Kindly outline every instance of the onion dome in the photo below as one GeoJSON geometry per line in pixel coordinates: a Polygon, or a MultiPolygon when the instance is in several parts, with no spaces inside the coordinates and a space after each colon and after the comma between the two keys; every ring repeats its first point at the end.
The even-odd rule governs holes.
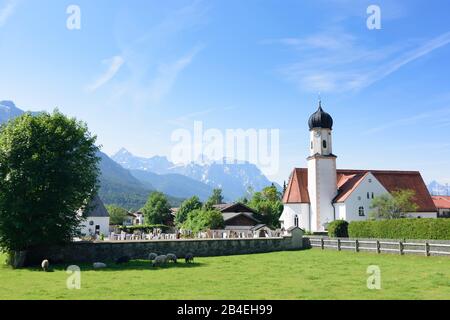
{"type": "Polygon", "coordinates": [[[333,120],[331,116],[327,113],[323,111],[321,104],[321,102],[319,102],[319,107],[317,111],[313,114],[311,116],[308,123],[309,125],[310,130],[314,129],[315,128],[332,129],[333,124],[333,120]]]}

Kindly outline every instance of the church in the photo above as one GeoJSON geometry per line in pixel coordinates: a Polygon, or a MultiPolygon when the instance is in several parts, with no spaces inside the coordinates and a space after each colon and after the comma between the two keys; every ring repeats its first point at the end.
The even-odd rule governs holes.
{"type": "Polygon", "coordinates": [[[335,220],[359,221],[368,219],[371,202],[375,197],[398,190],[409,189],[415,192],[414,200],[418,207],[417,212],[408,214],[412,218],[437,218],[437,210],[420,173],[415,171],[353,170],[337,169],[336,163],[337,156],[333,154],[332,136],[333,120],[331,116],[322,109],[320,101],[318,109],[309,119],[310,139],[309,151],[310,155],[307,159],[307,168],[294,168],[283,196],[284,209],[280,219],[282,228],[287,229],[297,227],[310,232],[325,232],[329,223],[335,220]]]}

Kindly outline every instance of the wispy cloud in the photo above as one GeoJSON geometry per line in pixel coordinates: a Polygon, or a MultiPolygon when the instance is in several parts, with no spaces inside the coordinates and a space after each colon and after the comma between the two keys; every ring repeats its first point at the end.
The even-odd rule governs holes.
{"type": "Polygon", "coordinates": [[[357,44],[358,39],[349,34],[340,32],[318,34],[303,38],[289,38],[265,40],[263,44],[279,44],[291,47],[298,52],[300,61],[280,68],[281,74],[287,79],[295,83],[301,90],[315,92],[341,92],[361,90],[387,77],[406,65],[450,43],[450,32],[445,33],[433,39],[413,44],[409,42],[376,48],[367,45],[357,44]]]}
{"type": "Polygon", "coordinates": [[[406,126],[416,125],[420,122],[421,123],[427,123],[433,126],[433,127],[446,126],[450,125],[450,108],[444,108],[442,109],[429,111],[407,117],[390,122],[377,127],[372,128],[362,133],[365,134],[372,134],[380,132],[388,129],[401,127],[406,126]]]}
{"type": "MultiPolygon", "coordinates": [[[[194,62],[195,58],[205,46],[201,44],[192,44],[191,47],[180,48],[179,36],[205,23],[204,17],[209,6],[200,0],[195,0],[190,3],[176,10],[172,10],[158,23],[148,26],[146,30],[138,29],[141,33],[134,35],[126,33],[117,35],[122,57],[124,57],[127,68],[129,72],[122,82],[115,84],[113,99],[125,98],[139,106],[157,104],[169,95],[183,71],[194,62]]],[[[133,21],[130,19],[120,19],[124,21],[133,21]]],[[[127,29],[128,28],[118,28],[118,30],[127,29]]]]}
{"type": "Polygon", "coordinates": [[[7,0],[0,2],[0,27],[1,27],[6,24],[7,21],[10,17],[15,11],[19,1],[17,0],[7,0]]]}
{"type": "Polygon", "coordinates": [[[158,102],[170,92],[177,78],[182,71],[191,64],[194,58],[203,47],[201,46],[196,46],[186,55],[172,62],[167,64],[163,64],[159,66],[158,71],[156,78],[152,81],[149,90],[149,98],[153,101],[158,102]]]}
{"type": "Polygon", "coordinates": [[[108,66],[107,70],[101,75],[91,84],[87,87],[88,92],[93,92],[103,86],[111,80],[117,73],[120,69],[121,67],[124,63],[124,59],[120,56],[115,56],[111,58],[103,61],[102,62],[102,63],[108,66]]]}

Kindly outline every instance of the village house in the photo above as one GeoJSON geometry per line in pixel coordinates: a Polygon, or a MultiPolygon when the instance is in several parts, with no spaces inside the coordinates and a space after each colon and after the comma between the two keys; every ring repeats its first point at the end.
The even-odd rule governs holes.
{"type": "Polygon", "coordinates": [[[432,196],[432,198],[436,207],[438,211],[438,217],[441,218],[450,218],[450,196],[432,196]]]}
{"type": "Polygon", "coordinates": [[[437,209],[428,191],[420,173],[415,171],[358,170],[347,170],[337,169],[336,164],[337,155],[333,154],[332,138],[333,118],[323,110],[319,101],[319,108],[309,119],[310,140],[309,149],[310,155],[307,159],[307,168],[295,168],[290,176],[288,184],[283,196],[284,209],[280,219],[282,227],[286,229],[297,226],[307,231],[316,232],[325,232],[330,222],[337,220],[356,221],[368,219],[370,207],[373,199],[378,196],[400,190],[409,189],[415,192],[414,201],[418,207],[417,212],[408,213],[410,217],[423,218],[437,218],[437,209]]]}
{"type": "Polygon", "coordinates": [[[261,223],[261,221],[257,218],[258,214],[256,211],[242,203],[233,203],[231,204],[224,204],[214,205],[213,207],[220,211],[223,217],[225,226],[225,230],[244,231],[253,231],[264,230],[268,227],[266,225],[261,223]]]}
{"type": "Polygon", "coordinates": [[[79,216],[84,215],[85,220],[81,221],[80,228],[81,234],[84,236],[93,236],[108,235],[109,233],[110,217],[108,212],[100,198],[96,196],[88,207],[88,211],[83,214],[82,210],[77,211],[79,216]]]}
{"type": "Polygon", "coordinates": [[[131,213],[133,212],[128,212],[128,213],[124,220],[123,224],[124,226],[128,226],[143,225],[144,223],[144,216],[142,212],[137,212],[131,213]]]}

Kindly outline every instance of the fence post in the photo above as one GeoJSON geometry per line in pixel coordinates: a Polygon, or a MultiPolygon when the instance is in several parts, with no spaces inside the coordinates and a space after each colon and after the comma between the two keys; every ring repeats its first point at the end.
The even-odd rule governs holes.
{"type": "Polygon", "coordinates": [[[321,238],[321,249],[324,250],[324,240],[325,239],[321,238]]]}
{"type": "Polygon", "coordinates": [[[355,252],[359,252],[359,241],[357,240],[355,240],[355,252]]]}
{"type": "Polygon", "coordinates": [[[382,253],[381,252],[381,247],[380,242],[378,239],[376,242],[376,249],[378,254],[382,253]]]}
{"type": "Polygon", "coordinates": [[[341,240],[339,239],[337,239],[337,245],[338,251],[341,251],[341,240]]]}
{"type": "Polygon", "coordinates": [[[403,255],[404,253],[404,246],[402,241],[399,242],[399,247],[400,255],[403,255]]]}
{"type": "Polygon", "coordinates": [[[425,252],[426,256],[430,256],[430,245],[427,241],[425,244],[425,252]]]}

